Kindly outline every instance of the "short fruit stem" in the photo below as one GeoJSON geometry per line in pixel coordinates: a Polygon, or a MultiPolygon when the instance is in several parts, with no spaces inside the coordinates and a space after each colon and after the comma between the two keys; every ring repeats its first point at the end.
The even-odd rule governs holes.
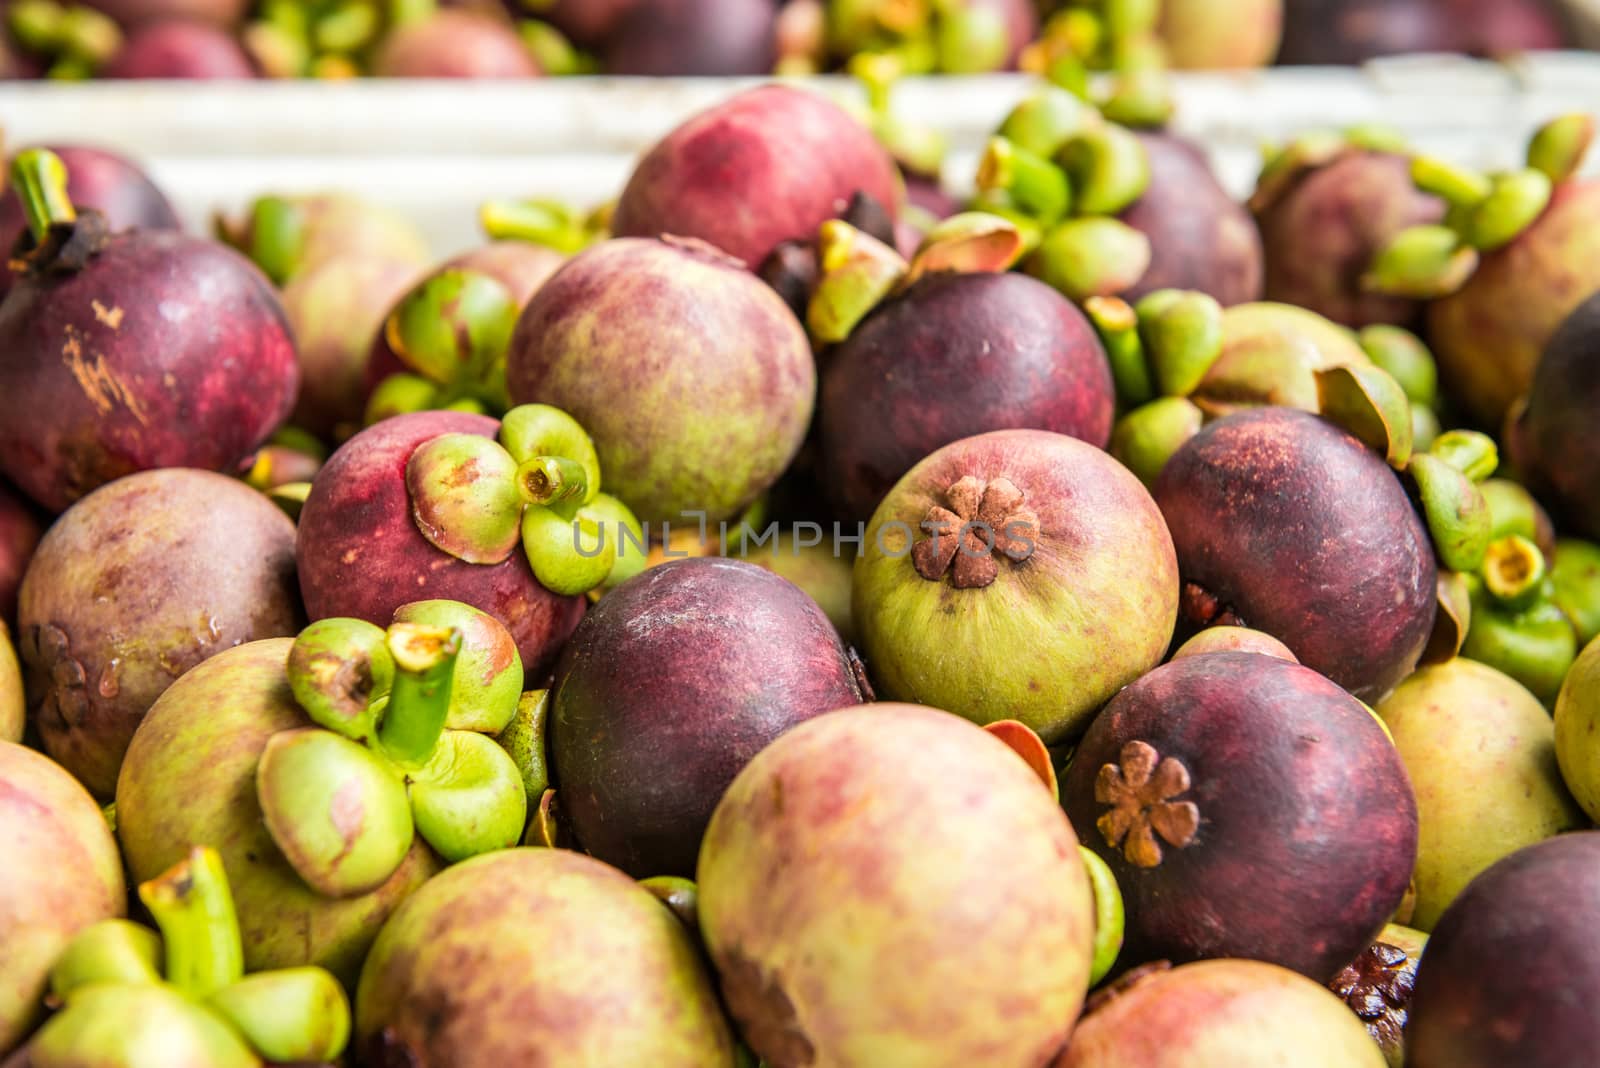
{"type": "Polygon", "coordinates": [[[448,716],[455,665],[461,650],[462,634],[455,628],[432,627],[403,622],[394,624],[388,629],[387,646],[397,666],[388,704],[378,731],[381,750],[404,769],[416,769],[426,764],[441,736],[448,716]]]}
{"type": "Polygon", "coordinates": [[[584,248],[589,239],[583,220],[562,206],[538,200],[518,201],[497,200],[484,203],[479,210],[480,227],[494,240],[518,240],[545,246],[565,254],[574,254],[584,248]]]}
{"type": "Polygon", "coordinates": [[[1511,535],[1491,543],[1486,553],[1482,569],[1485,587],[1498,603],[1511,610],[1524,608],[1537,599],[1547,574],[1546,564],[1543,554],[1534,543],[1518,535],[1511,535]]]}
{"type": "Polygon", "coordinates": [[[242,941],[233,902],[221,857],[213,848],[196,848],[179,864],[139,887],[139,896],[161,929],[165,947],[167,980],[182,991],[196,997],[206,997],[239,980],[244,974],[242,941]]]}
{"type": "Polygon", "coordinates": [[[21,202],[35,243],[42,243],[53,226],[72,224],[78,217],[67,192],[68,175],[63,161],[52,151],[40,148],[23,150],[12,163],[11,180],[21,202]]]}
{"type": "Polygon", "coordinates": [[[573,499],[583,500],[588,494],[588,482],[587,475],[581,463],[564,457],[548,456],[534,456],[520,464],[517,471],[517,485],[524,501],[537,506],[545,506],[573,499]]]}

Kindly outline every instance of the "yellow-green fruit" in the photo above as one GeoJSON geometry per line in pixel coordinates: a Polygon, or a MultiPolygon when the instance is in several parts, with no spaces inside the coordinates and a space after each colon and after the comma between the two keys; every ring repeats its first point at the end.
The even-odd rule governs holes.
{"type": "Polygon", "coordinates": [[[600,861],[561,849],[512,849],[475,858],[452,867],[410,898],[384,927],[363,970],[357,997],[357,1043],[382,1046],[397,1062],[469,1068],[538,1064],[541,1068],[646,1065],[656,1068],[733,1068],[733,1044],[700,955],[681,921],[648,890],[600,861]]]}
{"type": "Polygon", "coordinates": [[[1563,784],[1556,759],[1554,731],[1547,712],[1532,693],[1506,675],[1474,661],[1458,659],[1416,672],[1377,707],[1389,727],[1411,777],[1418,804],[1420,835],[1415,876],[1416,906],[1410,925],[1429,932],[1443,911],[1476,875],[1511,852],[1584,824],[1583,815],[1563,784]]]}
{"type": "Polygon", "coordinates": [[[336,899],[321,896],[303,881],[274,843],[257,797],[257,770],[262,753],[273,734],[312,725],[289,689],[285,667],[293,639],[254,641],[219,654],[183,675],[153,706],[130,746],[117,789],[118,831],[131,872],[138,881],[152,879],[182,859],[193,845],[208,844],[220,852],[237,907],[247,968],[252,971],[309,964],[323,965],[344,981],[353,981],[372,939],[399,902],[439,870],[439,861],[422,841],[415,842],[395,873],[374,892],[336,899]]]}
{"type": "Polygon", "coordinates": [[[1600,821],[1600,638],[1585,649],[1568,673],[1555,707],[1555,745],[1560,768],[1567,786],[1591,820],[1600,821]]]}
{"type": "Polygon", "coordinates": [[[65,770],[41,754],[9,742],[0,742],[0,1059],[28,1032],[41,1010],[51,968],[75,935],[97,922],[125,914],[126,889],[114,839],[95,800],[65,770]]]}

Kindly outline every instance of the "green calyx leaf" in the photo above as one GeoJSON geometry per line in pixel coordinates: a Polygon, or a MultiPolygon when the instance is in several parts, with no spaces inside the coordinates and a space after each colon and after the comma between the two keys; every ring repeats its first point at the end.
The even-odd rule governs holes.
{"type": "Polygon", "coordinates": [[[511,723],[496,738],[497,742],[509,755],[521,774],[526,796],[532,801],[540,799],[550,784],[545,742],[549,697],[549,690],[536,690],[521,695],[511,723]]]}
{"type": "Polygon", "coordinates": [[[1539,129],[1531,141],[1527,156],[1527,166],[1541,172],[1553,182],[1558,184],[1572,178],[1580,169],[1594,141],[1596,132],[1596,120],[1594,114],[1576,113],[1557,118],[1539,129]]]}
{"type": "Polygon", "coordinates": [[[160,937],[147,927],[124,919],[110,919],[93,924],[75,936],[53,966],[50,975],[51,996],[55,1001],[65,1004],[81,989],[103,984],[142,985],[162,983],[163,949],[160,937]]]}
{"type": "Polygon", "coordinates": [[[1326,369],[1316,373],[1320,415],[1345,429],[1382,455],[1392,468],[1403,470],[1411,459],[1413,446],[1413,426],[1409,402],[1399,383],[1386,372],[1375,366],[1347,366],[1326,369]]]}
{"type": "Polygon", "coordinates": [[[1149,295],[1136,306],[1142,343],[1161,393],[1168,397],[1185,397],[1194,392],[1223,353],[1225,339],[1223,309],[1215,299],[1203,293],[1166,290],[1149,295]]]}
{"type": "Polygon", "coordinates": [[[503,391],[504,357],[520,310],[511,294],[500,281],[482,272],[460,268],[446,268],[427,278],[402,299],[385,323],[385,340],[406,369],[440,386],[463,392],[481,390],[490,396],[503,391]]]}
{"type": "Polygon", "coordinates": [[[508,753],[485,735],[464,731],[448,731],[443,735],[429,762],[412,775],[410,799],[417,832],[450,864],[517,844],[527,820],[528,795],[525,791],[522,774],[508,753]]]}
{"type": "Polygon", "coordinates": [[[366,894],[384,885],[400,866],[412,845],[413,825],[403,780],[396,769],[373,750],[325,729],[310,727],[281,732],[272,736],[261,754],[256,774],[257,796],[268,831],[281,852],[306,884],[326,897],[339,898],[366,894]]]}
{"type": "Polygon", "coordinates": [[[260,973],[246,977],[212,995],[207,1004],[237,1029],[266,1060],[275,1063],[321,1063],[336,1060],[346,1047],[351,1031],[351,1009],[344,991],[330,973],[319,967],[298,967],[260,973]]]}
{"type": "Polygon", "coordinates": [[[1510,610],[1498,604],[1481,581],[1475,583],[1470,628],[1460,654],[1493,667],[1521,683],[1548,707],[1553,706],[1562,683],[1577,657],[1578,650],[1576,636],[1568,619],[1556,605],[1547,600],[1537,600],[1529,607],[1520,611],[1510,610]]]}
{"type": "Polygon", "coordinates": [[[1123,416],[1115,426],[1109,448],[1112,456],[1134,473],[1148,488],[1152,487],[1172,455],[1201,429],[1205,418],[1200,409],[1185,397],[1163,397],[1137,408],[1123,416]]]}
{"type": "Polygon", "coordinates": [[[395,668],[383,629],[359,619],[331,618],[313,623],[298,635],[290,651],[287,668],[289,685],[297,701],[313,722],[362,744],[376,736],[375,702],[387,696],[393,682],[395,668]]]}
{"type": "Polygon", "coordinates": [[[806,326],[817,345],[835,344],[848,338],[855,328],[870,312],[891,295],[904,279],[908,265],[897,252],[868,234],[840,220],[829,220],[821,225],[818,242],[818,280],[807,309],[806,326]]]}
{"type": "Polygon", "coordinates": [[[1125,913],[1123,899],[1113,872],[1103,859],[1091,849],[1080,845],[1079,849],[1094,896],[1095,916],[1094,950],[1089,977],[1090,987],[1096,985],[1110,973],[1121,951],[1125,935],[1125,913]]]}
{"type": "Polygon", "coordinates": [[[1407,470],[1417,488],[1423,515],[1442,566],[1449,571],[1475,572],[1483,561],[1492,527],[1492,519],[1486,501],[1471,480],[1459,470],[1438,456],[1428,453],[1413,456],[1407,470]]]}
{"type": "Polygon", "coordinates": [[[1113,216],[1125,210],[1143,196],[1150,182],[1150,164],[1144,146],[1131,131],[1111,123],[1076,134],[1057,153],[1056,159],[1069,179],[1076,198],[1075,210],[1079,214],[1113,216]]]}
{"type": "Polygon", "coordinates": [[[1110,297],[1126,291],[1139,282],[1149,268],[1153,252],[1147,235],[1116,219],[1105,217],[1071,218],[1048,232],[1026,266],[1030,273],[1076,302],[1083,302],[1095,297],[1110,297]]]}
{"type": "Polygon", "coordinates": [[[412,453],[406,467],[406,482],[415,524],[426,540],[437,548],[467,563],[493,565],[508,559],[516,547],[523,502],[519,489],[520,468],[510,454],[495,440],[471,433],[448,433],[425,442],[412,453]]]}

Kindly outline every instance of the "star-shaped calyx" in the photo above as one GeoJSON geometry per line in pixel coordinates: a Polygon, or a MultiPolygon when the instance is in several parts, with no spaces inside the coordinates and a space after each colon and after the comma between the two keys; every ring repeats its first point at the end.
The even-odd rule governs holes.
{"type": "Polygon", "coordinates": [[[996,552],[1019,564],[1033,554],[1040,531],[1036,513],[1025,506],[1025,494],[1009,479],[1001,476],[986,482],[973,476],[964,476],[949,487],[945,494],[946,506],[934,505],[919,525],[929,536],[913,545],[912,560],[919,575],[930,581],[940,581],[948,571],[953,588],[972,589],[989,586],[998,576],[996,552]]]}
{"type": "Polygon", "coordinates": [[[1108,846],[1115,848],[1120,845],[1127,861],[1137,867],[1152,868],[1160,865],[1164,854],[1157,837],[1176,849],[1188,846],[1196,836],[1200,820],[1198,807],[1194,802],[1172,800],[1190,790],[1191,780],[1187,768],[1174,757],[1160,758],[1158,752],[1146,742],[1134,740],[1123,746],[1117,763],[1104,764],[1095,782],[1095,801],[1112,806],[1096,823],[1108,846]]]}

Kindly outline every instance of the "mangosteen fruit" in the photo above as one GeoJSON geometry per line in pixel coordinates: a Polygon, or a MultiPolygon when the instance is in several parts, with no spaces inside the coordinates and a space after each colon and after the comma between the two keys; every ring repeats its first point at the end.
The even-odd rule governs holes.
{"type": "Polygon", "coordinates": [[[817,604],[791,583],[748,562],[710,557],[670,561],[641,573],[606,594],[579,625],[558,661],[550,700],[549,753],[561,807],[581,849],[637,877],[692,876],[702,836],[715,805],[737,773],[777,735],[821,713],[860,704],[866,698],[839,637],[817,604]]]}
{"type": "Polygon", "coordinates": [[[937,709],[881,703],[824,714],[781,735],[744,768],[715,809],[698,861],[699,926],[720,979],[725,1003],[754,1053],[776,1068],[895,1062],[927,1065],[1044,1064],[1065,1042],[1086,992],[1095,942],[1093,892],[1071,828],[1035,772],[996,736],[937,709]]]}
{"type": "Polygon", "coordinates": [[[1427,942],[1427,936],[1411,928],[1390,923],[1377,939],[1329,983],[1329,988],[1342,999],[1361,1020],[1380,1047],[1390,1068],[1402,1068],[1404,1061],[1404,1031],[1408,1018],[1418,964],[1427,942]]]}
{"type": "Polygon", "coordinates": [[[19,611],[19,646],[29,673],[34,719],[48,751],[100,797],[112,795],[123,753],[146,710],[174,680],[207,657],[245,642],[294,634],[301,616],[295,585],[293,524],[269,499],[239,481],[215,473],[188,469],[166,469],[135,474],[102,487],[73,506],[49,529],[23,581],[19,611]]]}
{"type": "Polygon", "coordinates": [[[1499,56],[1527,50],[1561,48],[1567,35],[1554,5],[1547,0],[1286,0],[1285,35],[1279,59],[1282,64],[1326,66],[1359,64],[1375,58],[1416,52],[1453,53],[1499,56]]]}
{"type": "Polygon", "coordinates": [[[511,849],[465,861],[436,877],[403,904],[384,926],[362,971],[356,1002],[355,1048],[376,1066],[533,1064],[562,1068],[592,1065],[652,1064],[667,1068],[733,1068],[735,1047],[705,966],[686,926],[648,890],[599,861],[563,849],[511,849]]]}
{"type": "Polygon", "coordinates": [[[619,237],[673,236],[703,239],[754,269],[783,241],[811,239],[824,221],[838,215],[857,192],[868,194],[895,215],[902,184],[892,160],[866,127],[826,98],[791,86],[769,85],[743,92],[685,122],[648,152],[631,175],[617,206],[611,230],[619,237]]]}
{"type": "Polygon", "coordinates": [[[265,440],[291,410],[300,377],[288,321],[269,283],[248,261],[224,246],[171,231],[134,229],[112,234],[104,217],[91,209],[78,214],[67,199],[65,170],[57,156],[29,149],[14,164],[15,183],[28,211],[34,247],[23,254],[25,266],[0,308],[0,470],[44,508],[57,512],[100,485],[126,474],[163,466],[231,470],[265,440]]]}
{"type": "MultiPolygon", "coordinates": [[[[181,223],[174,209],[161,190],[135,162],[114,152],[89,146],[52,144],[48,147],[60,157],[68,172],[67,196],[79,209],[92,208],[102,213],[111,229],[181,229],[181,223]]],[[[23,206],[14,189],[8,188],[0,196],[0,251],[10,253],[29,226],[23,206]]],[[[11,271],[0,272],[0,296],[8,291],[13,283],[11,271]]]]}
{"type": "Polygon", "coordinates": [[[616,29],[630,12],[639,6],[642,0],[531,0],[526,9],[537,17],[549,22],[579,46],[590,47],[598,45],[616,29]]]}
{"type": "Polygon", "coordinates": [[[65,769],[30,749],[0,739],[0,853],[6,860],[0,867],[0,1056],[21,1042],[41,1014],[51,968],[74,936],[96,922],[124,915],[127,893],[116,843],[97,803],[65,769]]]}
{"type": "Polygon", "coordinates": [[[1422,310],[1419,302],[1367,291],[1361,282],[1375,255],[1405,228],[1440,222],[1446,209],[1441,201],[1419,190],[1412,181],[1410,159],[1398,154],[1350,146],[1333,151],[1330,159],[1313,161],[1280,175],[1269,165],[1251,205],[1261,230],[1265,257],[1265,299],[1300,306],[1354,329],[1376,324],[1412,325],[1419,320],[1422,310]]]}
{"type": "Polygon", "coordinates": [[[103,79],[221,80],[254,79],[257,73],[244,49],[230,32],[207,23],[182,19],[169,19],[140,25],[129,34],[118,51],[97,74],[103,79]]]}
{"type": "Polygon", "coordinates": [[[1484,255],[1475,273],[1458,292],[1428,305],[1428,330],[1447,392],[1474,421],[1491,430],[1503,428],[1508,411],[1532,386],[1540,360],[1561,325],[1600,288],[1600,243],[1593,238],[1600,221],[1600,180],[1572,179],[1556,183],[1547,207],[1532,225],[1503,247],[1484,255]]]}
{"type": "Polygon", "coordinates": [[[510,79],[539,77],[541,72],[532,55],[508,21],[484,11],[445,7],[419,20],[405,22],[390,30],[380,43],[372,60],[372,74],[379,77],[402,78],[510,79]]]}
{"type": "Polygon", "coordinates": [[[1583,993],[1600,984],[1600,951],[1593,919],[1600,910],[1600,831],[1564,835],[1521,849],[1478,876],[1438,921],[1419,966],[1406,1037],[1406,1064],[1412,1068],[1487,1068],[1510,1065],[1520,1068],[1565,1068],[1589,1062],[1600,1039],[1600,1021],[1583,993]]]}
{"type": "Polygon", "coordinates": [[[1221,4],[1213,0],[1166,0],[1161,4],[1158,31],[1166,47],[1166,57],[1176,69],[1209,70],[1253,69],[1270,65],[1277,54],[1283,32],[1284,0],[1229,0],[1221,4]]]}
{"type": "Polygon", "coordinates": [[[1131,301],[1163,289],[1195,290],[1209,294],[1225,307],[1260,300],[1263,282],[1262,238],[1248,211],[1225,191],[1198,144],[1167,132],[1142,132],[1138,135],[1148,157],[1150,180],[1142,196],[1119,216],[1123,222],[1148,236],[1152,260],[1141,278],[1124,296],[1131,301]]]}
{"type": "Polygon", "coordinates": [[[1432,630],[1437,598],[1437,567],[1429,535],[1403,487],[1382,457],[1350,434],[1312,414],[1284,407],[1240,411],[1207,425],[1176,452],[1155,481],[1154,496],[1172,533],[1183,581],[1181,616],[1185,626],[1240,625],[1261,630],[1284,642],[1300,661],[1367,701],[1383,696],[1414,669],[1432,630]]]}
{"type": "Polygon", "coordinates": [[[374,891],[337,898],[323,896],[306,884],[274,842],[258,798],[258,770],[269,741],[283,732],[314,726],[291,690],[285,668],[294,640],[279,638],[247,643],[218,654],[189,671],[156,701],[131,742],[116,788],[118,833],[129,868],[136,881],[152,879],[184,858],[194,845],[209,844],[220,853],[238,910],[245,965],[250,971],[318,964],[352,987],[370,944],[395,906],[442,867],[423,840],[415,840],[396,871],[374,891]]]}
{"type": "Polygon", "coordinates": [[[1569,671],[1557,701],[1554,716],[1556,754],[1563,779],[1591,821],[1600,822],[1600,744],[1596,740],[1600,733],[1600,639],[1588,645],[1569,671]]]}
{"type": "Polygon", "coordinates": [[[1369,944],[1402,901],[1417,853],[1417,806],[1400,757],[1369,710],[1311,669],[1272,656],[1226,652],[1181,658],[1153,671],[1120,692],[1092,722],[1062,780],[1062,803],[1084,841],[1112,867],[1127,909],[1123,962],[1238,957],[1270,961],[1324,983],[1369,944]]]}
{"type": "Polygon", "coordinates": [[[1409,926],[1431,931],[1446,908],[1480,872],[1513,851],[1583,825],[1583,815],[1562,783],[1550,715],[1531,693],[1502,673],[1471,660],[1457,659],[1419,670],[1376,707],[1409,771],[1422,824],[1414,879],[1416,899],[1409,926]]]}
{"type": "Polygon", "coordinates": [[[1047,431],[1007,430],[980,435],[947,445],[912,468],[880,504],[866,530],[854,572],[853,615],[878,694],[886,699],[924,702],[983,723],[1014,718],[1053,744],[1075,737],[1110,696],[1160,662],[1169,645],[1178,604],[1177,572],[1171,538],[1149,494],[1133,475],[1093,445],[1047,431]]]}
{"type": "Polygon", "coordinates": [[[512,402],[554,405],[574,416],[593,437],[608,488],[648,524],[690,522],[699,514],[712,523],[733,517],[774,484],[795,457],[807,432],[816,394],[815,363],[804,330],[775,291],[712,247],[696,240],[623,238],[603,242],[578,255],[544,284],[522,312],[507,353],[507,382],[512,402]]]}
{"type": "Polygon", "coordinates": [[[471,563],[436,546],[419,527],[407,478],[412,458],[424,444],[446,435],[473,435],[492,440],[501,426],[493,419],[461,412],[439,411],[409,414],[388,419],[357,434],[336,451],[318,473],[300,515],[295,546],[300,586],[309,618],[352,617],[385,627],[402,604],[425,599],[457,600],[491,614],[511,632],[527,672],[541,679],[584,612],[582,597],[556,595],[538,581],[524,552],[509,551],[495,563],[471,563]]]}
{"type": "Polygon", "coordinates": [[[366,400],[366,371],[370,346],[391,308],[413,282],[417,269],[408,262],[354,255],[332,258],[297,275],[281,292],[282,302],[296,339],[301,370],[301,387],[291,422],[327,441],[342,440],[360,427],[366,400]]]}
{"type": "Polygon", "coordinates": [[[777,0],[643,0],[614,28],[601,51],[602,66],[611,75],[693,77],[718,76],[759,76],[771,73],[777,60],[777,0]]]}
{"type": "Polygon", "coordinates": [[[1122,984],[1098,992],[1054,1068],[1125,1068],[1136,1064],[1144,1068],[1269,1068],[1290,1063],[1299,1068],[1385,1068],[1384,1056],[1357,1019],[1333,994],[1297,973],[1262,961],[1227,959],[1189,963],[1172,969],[1163,964],[1129,975],[1122,984]]]}
{"type": "Polygon", "coordinates": [[[1548,343],[1533,376],[1531,389],[1513,416],[1508,431],[1508,445],[1520,472],[1537,494],[1551,504],[1566,527],[1589,538],[1600,538],[1600,430],[1595,426],[1594,413],[1600,401],[1600,291],[1595,292],[1565,321],[1548,343]]]}
{"type": "Polygon", "coordinates": [[[16,618],[17,596],[24,574],[42,535],[42,524],[29,506],[15,495],[4,483],[0,483],[0,622],[13,623],[16,618]]]}
{"type": "Polygon", "coordinates": [[[1115,399],[1110,369],[1100,339],[1084,314],[1050,286],[1020,273],[930,272],[873,310],[825,359],[820,388],[819,455],[824,484],[840,519],[864,522],[891,488],[921,459],[949,443],[989,431],[1024,427],[1069,435],[1104,449],[1109,440],[1115,399]]]}

